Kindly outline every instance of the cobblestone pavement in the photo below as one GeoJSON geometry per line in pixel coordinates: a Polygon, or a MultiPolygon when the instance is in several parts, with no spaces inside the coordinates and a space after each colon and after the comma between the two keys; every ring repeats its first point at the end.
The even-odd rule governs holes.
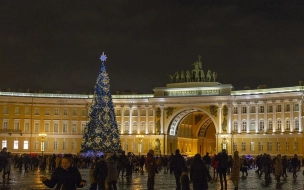
{"type": "MultiPolygon", "coordinates": [[[[248,176],[241,178],[240,182],[239,189],[282,189],[286,190],[289,189],[298,190],[303,189],[304,178],[302,174],[302,171],[297,173],[299,177],[295,180],[292,179],[292,173],[288,173],[287,179],[283,179],[279,183],[275,181],[272,174],[272,179],[269,184],[265,185],[263,180],[258,177],[254,170],[248,170],[248,176]]],[[[38,178],[42,175],[49,176],[52,174],[49,172],[42,172],[38,170],[34,171],[24,172],[24,171],[20,173],[17,169],[13,169],[10,181],[3,181],[0,185],[0,190],[22,190],[49,189],[44,186],[38,178]]],[[[118,190],[143,190],[147,189],[146,186],[147,174],[134,173],[131,179],[122,178],[121,175],[118,181],[118,190]]],[[[175,182],[174,175],[169,174],[165,174],[161,171],[157,175],[155,179],[155,189],[168,190],[175,190],[175,182]]],[[[80,169],[83,179],[87,180],[88,185],[82,189],[89,189],[89,180],[88,169],[80,169]]],[[[209,190],[215,190],[220,189],[219,179],[212,184],[209,184],[209,190]]],[[[228,189],[234,189],[232,182],[228,180],[228,189]]]]}

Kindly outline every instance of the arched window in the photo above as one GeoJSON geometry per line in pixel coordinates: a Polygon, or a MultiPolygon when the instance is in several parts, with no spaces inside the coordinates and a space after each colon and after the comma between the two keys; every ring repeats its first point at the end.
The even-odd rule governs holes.
{"type": "Polygon", "coordinates": [[[238,121],[234,121],[233,124],[234,128],[233,129],[234,131],[238,131],[238,121]]]}
{"type": "Polygon", "coordinates": [[[285,130],[290,130],[290,120],[288,119],[286,119],[285,130]]]}
{"type": "Polygon", "coordinates": [[[255,120],[251,120],[250,127],[250,131],[255,131],[255,120]]]}
{"type": "Polygon", "coordinates": [[[247,131],[247,122],[246,121],[242,121],[242,131],[247,131]]]}
{"type": "Polygon", "coordinates": [[[129,122],[126,121],[124,124],[124,132],[128,133],[129,131],[129,122]]]}
{"type": "Polygon", "coordinates": [[[268,122],[268,131],[272,131],[273,129],[273,121],[270,119],[268,122]]]}
{"type": "Polygon", "coordinates": [[[297,118],[295,118],[294,123],[294,130],[298,131],[299,129],[299,119],[297,118]]]}
{"type": "Polygon", "coordinates": [[[264,120],[260,120],[259,131],[264,131],[264,120]]]}
{"type": "Polygon", "coordinates": [[[145,126],[146,128],[145,122],[141,122],[140,131],[142,133],[146,132],[145,131],[145,126]]]}
{"type": "Polygon", "coordinates": [[[282,120],[278,119],[277,124],[277,130],[281,130],[281,121],[282,120]]]}
{"type": "Polygon", "coordinates": [[[134,121],[132,127],[133,134],[135,132],[137,132],[137,122],[134,121]]]}

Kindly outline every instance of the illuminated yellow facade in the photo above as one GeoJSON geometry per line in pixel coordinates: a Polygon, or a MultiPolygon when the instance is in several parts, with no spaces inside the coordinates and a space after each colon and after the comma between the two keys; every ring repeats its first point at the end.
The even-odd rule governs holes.
{"type": "MultiPolygon", "coordinates": [[[[173,83],[166,86],[154,89],[154,94],[112,95],[116,117],[120,133],[122,147],[125,151],[137,154],[144,154],[150,149],[154,149],[157,154],[171,154],[178,147],[183,154],[192,155],[199,153],[203,154],[207,152],[214,154],[224,147],[230,153],[237,149],[241,154],[254,155],[265,153],[275,155],[279,153],[290,156],[297,154],[303,157],[303,129],[302,125],[303,107],[303,87],[299,86],[284,88],[232,91],[232,86],[215,82],[189,82],[185,83],[173,83]],[[135,136],[140,134],[144,136],[135,136]]],[[[83,133],[88,117],[93,95],[0,92],[0,141],[11,153],[42,153],[46,154],[71,153],[75,154],[79,153],[83,133]],[[44,150],[41,146],[41,133],[45,133],[44,142],[44,150]]]]}

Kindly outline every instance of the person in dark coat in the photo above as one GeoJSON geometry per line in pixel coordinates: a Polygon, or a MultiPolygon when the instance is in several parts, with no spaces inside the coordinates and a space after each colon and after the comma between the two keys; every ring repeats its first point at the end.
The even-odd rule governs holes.
{"type": "Polygon", "coordinates": [[[95,179],[97,182],[98,186],[98,190],[105,190],[105,182],[108,175],[108,169],[107,165],[105,161],[104,155],[101,155],[99,159],[96,164],[95,171],[94,169],[94,174],[93,174],[95,179]]]}
{"type": "Polygon", "coordinates": [[[226,151],[226,149],[223,149],[218,155],[218,160],[219,162],[217,170],[219,174],[220,179],[221,189],[224,189],[224,185],[225,185],[225,189],[227,189],[227,181],[226,176],[228,165],[228,155],[226,151]],[[223,182],[224,180],[224,184],[223,186],[223,182]]]}
{"type": "Polygon", "coordinates": [[[187,166],[183,168],[181,178],[180,177],[181,189],[184,190],[190,190],[190,180],[188,175],[189,171],[188,167],[187,166]]]}
{"type": "Polygon", "coordinates": [[[51,179],[49,179],[45,176],[41,176],[42,181],[46,186],[50,188],[54,188],[56,186],[55,190],[76,190],[77,187],[80,188],[84,187],[86,185],[86,181],[82,179],[81,175],[78,169],[71,166],[73,161],[73,157],[71,154],[67,154],[63,156],[61,163],[61,167],[56,168],[52,174],[51,179]]]}
{"type": "Polygon", "coordinates": [[[149,153],[148,151],[147,156],[145,162],[145,167],[147,171],[148,175],[147,185],[148,189],[148,190],[152,190],[154,189],[155,179],[155,175],[157,172],[157,168],[156,159],[154,157],[154,152],[153,150],[149,150],[149,153]]]}
{"type": "Polygon", "coordinates": [[[176,149],[175,154],[172,158],[170,165],[174,172],[176,183],[176,190],[181,190],[180,178],[182,173],[182,170],[186,165],[184,157],[180,154],[180,150],[178,149],[176,149]]]}
{"type": "Polygon", "coordinates": [[[5,179],[6,169],[8,162],[7,157],[8,159],[7,148],[5,147],[3,147],[2,151],[0,153],[0,173],[3,169],[3,173],[2,178],[5,179]]]}
{"type": "Polygon", "coordinates": [[[190,179],[193,183],[193,190],[204,190],[208,189],[208,184],[209,180],[211,182],[212,178],[209,172],[204,163],[201,159],[201,155],[200,154],[196,154],[193,159],[193,161],[190,167],[190,179]]]}
{"type": "Polygon", "coordinates": [[[107,156],[106,161],[108,169],[107,184],[108,182],[108,190],[117,190],[117,185],[116,187],[117,179],[117,165],[115,161],[112,156],[107,156]]]}

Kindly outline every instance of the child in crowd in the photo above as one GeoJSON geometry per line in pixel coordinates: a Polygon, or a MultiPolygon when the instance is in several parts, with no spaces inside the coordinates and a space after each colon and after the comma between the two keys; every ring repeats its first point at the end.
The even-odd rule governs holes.
{"type": "Polygon", "coordinates": [[[190,180],[188,175],[189,171],[188,167],[184,167],[182,171],[182,174],[180,179],[181,185],[181,190],[190,190],[190,180]]]}

